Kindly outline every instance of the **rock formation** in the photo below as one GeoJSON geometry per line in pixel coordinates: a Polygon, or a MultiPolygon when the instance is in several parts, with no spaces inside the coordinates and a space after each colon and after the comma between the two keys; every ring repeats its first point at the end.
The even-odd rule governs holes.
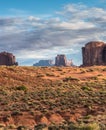
{"type": "Polygon", "coordinates": [[[39,62],[34,64],[33,66],[53,66],[53,61],[51,60],[40,60],[39,62]]]}
{"type": "Polygon", "coordinates": [[[0,65],[12,66],[13,65],[18,65],[18,64],[15,60],[15,56],[11,53],[5,52],[1,52],[0,55],[0,65]]]}
{"type": "Polygon", "coordinates": [[[59,55],[58,54],[55,58],[55,66],[73,66],[72,60],[67,60],[66,56],[63,54],[59,55]]]}
{"type": "Polygon", "coordinates": [[[103,42],[93,41],[88,43],[85,45],[86,46],[82,48],[83,63],[83,66],[87,66],[98,65],[106,65],[106,44],[103,42]]]}
{"type": "Polygon", "coordinates": [[[63,55],[57,55],[55,59],[55,66],[67,66],[67,61],[66,56],[62,54],[63,55]]]}

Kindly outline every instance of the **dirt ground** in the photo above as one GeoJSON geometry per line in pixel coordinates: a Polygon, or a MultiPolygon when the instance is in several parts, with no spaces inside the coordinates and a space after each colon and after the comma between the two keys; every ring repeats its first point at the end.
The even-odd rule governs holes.
{"type": "Polygon", "coordinates": [[[0,69],[0,126],[9,126],[11,129],[20,126],[25,126],[30,127],[30,129],[39,124],[44,124],[48,125],[55,124],[61,124],[66,122],[70,122],[78,124],[82,122],[86,123],[95,122],[101,125],[106,125],[106,66],[97,66],[81,68],[79,67],[29,67],[11,66],[9,67],[5,66],[1,66],[0,69]]]}

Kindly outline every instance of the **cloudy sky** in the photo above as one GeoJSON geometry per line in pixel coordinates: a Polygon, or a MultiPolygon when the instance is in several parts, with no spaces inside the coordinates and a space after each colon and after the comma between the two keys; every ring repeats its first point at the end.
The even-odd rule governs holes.
{"type": "Polygon", "coordinates": [[[41,59],[53,59],[58,54],[66,54],[69,59],[73,59],[74,64],[79,65],[82,63],[81,52],[81,47],[85,45],[88,41],[102,41],[106,42],[106,0],[0,0],[0,52],[5,51],[12,52],[15,56],[20,65],[31,65],[41,59]]]}

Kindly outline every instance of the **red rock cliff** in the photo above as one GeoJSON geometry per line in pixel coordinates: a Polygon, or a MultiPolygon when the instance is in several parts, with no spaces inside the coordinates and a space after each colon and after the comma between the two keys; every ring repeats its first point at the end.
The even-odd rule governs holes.
{"type": "Polygon", "coordinates": [[[106,44],[103,42],[95,41],[93,41],[88,43],[85,45],[86,46],[82,48],[83,63],[83,66],[87,66],[98,65],[106,65],[106,44]]]}
{"type": "Polygon", "coordinates": [[[0,55],[0,65],[5,65],[9,66],[14,65],[18,65],[17,61],[16,63],[15,56],[11,53],[5,52],[1,52],[0,55]]]}

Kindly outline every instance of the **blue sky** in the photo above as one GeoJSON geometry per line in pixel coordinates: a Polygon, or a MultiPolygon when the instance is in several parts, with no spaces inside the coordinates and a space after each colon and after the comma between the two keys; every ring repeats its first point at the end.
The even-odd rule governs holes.
{"type": "Polygon", "coordinates": [[[13,12],[10,10],[13,9],[19,10],[25,12],[23,11],[27,11],[30,14],[42,14],[53,13],[57,10],[61,10],[64,5],[71,3],[78,4],[76,3],[81,3],[90,7],[95,7],[93,6],[105,8],[105,3],[104,5],[105,1],[103,0],[29,0],[31,1],[27,0],[3,0],[3,1],[1,0],[0,3],[0,14],[3,15],[11,15],[13,12]]]}
{"type": "Polygon", "coordinates": [[[81,51],[81,47],[85,45],[88,41],[106,41],[106,26],[105,28],[106,22],[106,0],[0,0],[0,51],[6,51],[14,53],[20,65],[34,65],[32,64],[41,59],[53,59],[58,54],[66,54],[68,58],[73,60],[76,65],[80,65],[82,62],[81,51]]]}

